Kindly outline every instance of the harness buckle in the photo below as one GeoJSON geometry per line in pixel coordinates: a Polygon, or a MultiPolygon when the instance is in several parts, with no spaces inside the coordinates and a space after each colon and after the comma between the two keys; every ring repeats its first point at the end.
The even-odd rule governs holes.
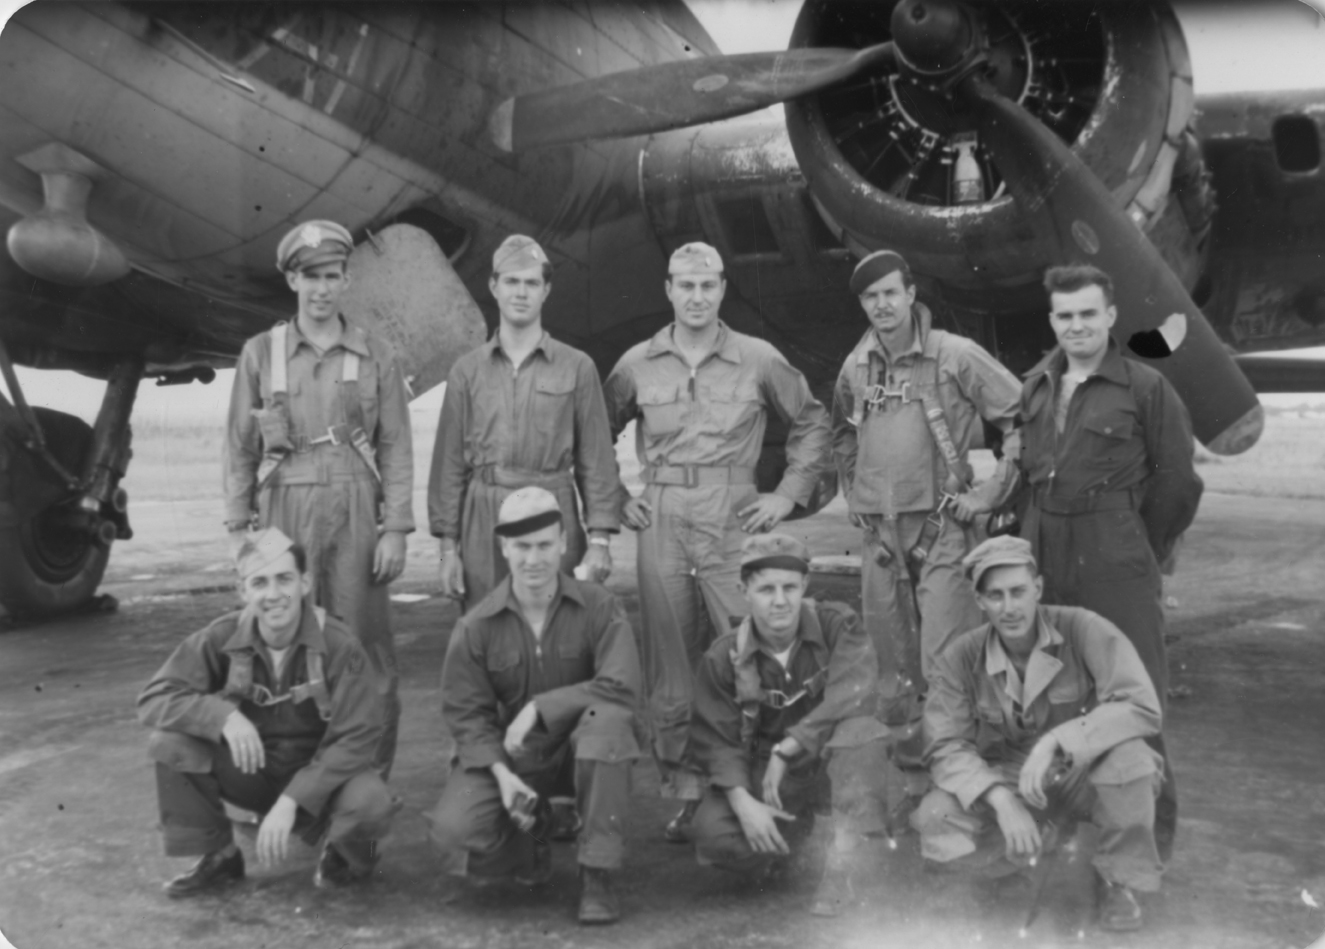
{"type": "Polygon", "coordinates": [[[765,690],[764,703],[775,710],[780,710],[790,707],[808,694],[808,689],[803,688],[791,696],[779,690],[765,690]]]}
{"type": "Polygon", "coordinates": [[[871,408],[877,410],[889,399],[895,398],[901,400],[901,404],[905,405],[917,400],[912,394],[910,381],[904,381],[899,388],[889,389],[878,383],[868,386],[865,391],[865,402],[871,408]]]}
{"type": "Polygon", "coordinates": [[[333,446],[339,446],[345,443],[340,438],[338,432],[339,426],[328,426],[326,434],[317,438],[308,440],[310,446],[327,443],[333,446]]]}
{"type": "Polygon", "coordinates": [[[682,466],[684,473],[684,486],[687,488],[693,488],[699,486],[699,479],[698,466],[693,464],[687,464],[682,466]]]}

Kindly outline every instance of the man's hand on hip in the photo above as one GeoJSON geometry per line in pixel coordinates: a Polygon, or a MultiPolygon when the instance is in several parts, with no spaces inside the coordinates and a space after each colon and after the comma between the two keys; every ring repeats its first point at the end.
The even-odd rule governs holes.
{"type": "Polygon", "coordinates": [[[775,493],[760,494],[754,503],[737,512],[737,516],[742,519],[742,529],[748,533],[754,533],[772,530],[794,510],[795,502],[790,499],[775,493]]]}

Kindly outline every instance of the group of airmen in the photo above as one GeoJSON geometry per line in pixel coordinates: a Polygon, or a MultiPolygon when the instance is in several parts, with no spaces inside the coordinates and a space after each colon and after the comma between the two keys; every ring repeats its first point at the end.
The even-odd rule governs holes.
{"type": "MultiPolygon", "coordinates": [[[[693,846],[699,863],[766,878],[808,839],[816,813],[830,821],[824,869],[809,910],[835,916],[853,901],[879,840],[913,829],[925,860],[993,878],[1023,870],[1080,821],[1095,824],[1100,926],[1119,931],[1142,926],[1137,892],[1157,891],[1176,831],[1177,797],[1162,727],[1167,686],[1160,576],[1201,497],[1188,412],[1163,376],[1119,352],[1110,277],[1088,264],[1051,268],[1044,279],[1057,346],[1021,383],[975,341],[935,328],[902,256],[886,249],[862,258],[850,280],[871,326],[843,364],[829,410],[774,345],[730,329],[718,316],[726,286],[720,254],[705,243],[684,244],[671,257],[665,286],[675,321],[624,354],[603,384],[590,358],[544,331],[541,310],[553,287],[551,262],[536,241],[516,234],[495,250],[489,287],[501,317],[490,341],[455,361],[444,396],[428,487],[429,529],[440,541],[441,592],[462,604],[441,671],[443,719],[456,745],[449,778],[427,820],[442,869],[477,884],[548,879],[552,839],[578,838],[581,923],[612,923],[620,912],[612,876],[622,865],[634,762],[652,754],[663,793],[682,804],[664,836],[693,846]],[[811,551],[776,527],[819,493],[834,467],[862,542],[862,612],[807,597],[811,551]],[[610,538],[623,525],[636,533],[641,624],[633,630],[620,600],[602,585],[612,569],[610,538]],[[785,470],[772,492],[759,493],[755,477],[770,411],[786,423],[785,470]],[[620,480],[613,444],[632,421],[644,488],[633,497],[620,480]],[[995,472],[977,484],[967,457],[981,427],[1002,435],[995,472]],[[986,528],[1015,507],[1021,537],[986,528]]],[[[237,365],[224,449],[225,512],[245,605],[185,639],[138,697],[139,720],[150,729],[166,855],[202,858],[165,887],[173,898],[203,893],[243,878],[245,869],[225,803],[260,814],[254,853],[267,866],[286,858],[292,833],[320,849],[314,883],[339,888],[371,877],[398,802],[387,789],[401,708],[386,589],[402,571],[411,517],[412,445],[405,382],[385,348],[340,311],[353,239],[338,223],[313,220],[280,241],[277,263],[299,300],[296,318],[248,341],[237,365]]]]}

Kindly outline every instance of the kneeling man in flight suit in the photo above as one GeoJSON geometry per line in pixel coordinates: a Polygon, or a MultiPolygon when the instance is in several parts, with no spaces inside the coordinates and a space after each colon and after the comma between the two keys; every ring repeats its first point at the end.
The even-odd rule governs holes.
{"type": "Polygon", "coordinates": [[[501,504],[495,529],[510,574],[454,626],[442,673],[443,714],[456,743],[456,761],[441,798],[430,815],[432,840],[443,856],[448,871],[479,884],[509,879],[530,885],[547,881],[551,872],[549,796],[574,794],[582,821],[578,852],[582,884],[580,923],[612,923],[620,916],[610,874],[622,865],[631,761],[642,755],[633,732],[633,712],[641,683],[634,635],[617,598],[600,585],[581,582],[558,571],[567,546],[563,518],[556,496],[544,488],[529,486],[514,491],[501,504]]]}
{"type": "Polygon", "coordinates": [[[1162,777],[1162,758],[1144,741],[1161,730],[1160,702],[1136,649],[1111,622],[1083,608],[1040,605],[1043,587],[1029,541],[1009,536],[986,540],[966,557],[963,564],[989,622],[958,637],[939,657],[924,714],[927,759],[935,785],[912,817],[927,859],[959,868],[1011,873],[1042,853],[1048,831],[1086,820],[1100,828],[1093,862],[1097,876],[1100,926],[1113,931],[1136,930],[1142,925],[1142,911],[1132,891],[1158,891],[1162,866],[1155,842],[1155,803],[1162,777]]]}
{"type": "Polygon", "coordinates": [[[787,839],[807,836],[816,811],[832,812],[833,840],[822,880],[810,911],[816,915],[835,916],[852,900],[852,874],[859,869],[862,836],[883,833],[887,729],[871,716],[878,671],[873,645],[853,612],[843,604],[806,600],[810,556],[804,544],[785,534],[762,534],[743,542],[739,582],[750,613],[736,630],[717,639],[703,657],[698,676],[691,742],[711,784],[694,817],[693,832],[699,863],[745,873],[765,874],[792,852],[787,839]],[[776,822],[790,822],[785,835],[776,822]]]}
{"type": "Polygon", "coordinates": [[[284,861],[292,832],[311,845],[326,836],[314,880],[320,888],[343,886],[368,876],[376,861],[376,842],[386,834],[394,811],[393,801],[373,762],[384,727],[385,708],[373,669],[358,639],[346,625],[313,604],[305,551],[275,527],[248,536],[236,557],[246,608],[226,615],[184,640],[137,698],[140,722],[154,729],[148,751],[154,760],[166,852],[170,856],[203,855],[191,870],[166,884],[167,896],[184,898],[243,879],[245,866],[222,801],[265,814],[257,833],[257,855],[264,866],[284,861]]]}

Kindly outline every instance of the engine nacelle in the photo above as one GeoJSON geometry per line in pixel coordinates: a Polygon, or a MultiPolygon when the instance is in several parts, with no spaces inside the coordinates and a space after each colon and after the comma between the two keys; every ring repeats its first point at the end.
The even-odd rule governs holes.
{"type": "MultiPolygon", "coordinates": [[[[1027,219],[1013,202],[994,164],[975,135],[976,121],[924,77],[902,72],[871,75],[786,104],[787,127],[793,148],[826,222],[857,255],[885,247],[903,247],[914,271],[942,282],[949,300],[977,313],[1014,310],[1048,263],[1027,219]]],[[[1194,101],[1186,46],[1174,15],[1166,5],[1045,3],[1035,0],[967,4],[986,38],[991,81],[1005,95],[1019,102],[1071,146],[1142,227],[1149,229],[1165,217],[1173,170],[1194,101]]],[[[792,47],[862,47],[889,39],[894,1],[808,0],[796,21],[792,47]]],[[[1166,240],[1162,249],[1179,274],[1193,283],[1199,272],[1200,240],[1166,240]]]]}

